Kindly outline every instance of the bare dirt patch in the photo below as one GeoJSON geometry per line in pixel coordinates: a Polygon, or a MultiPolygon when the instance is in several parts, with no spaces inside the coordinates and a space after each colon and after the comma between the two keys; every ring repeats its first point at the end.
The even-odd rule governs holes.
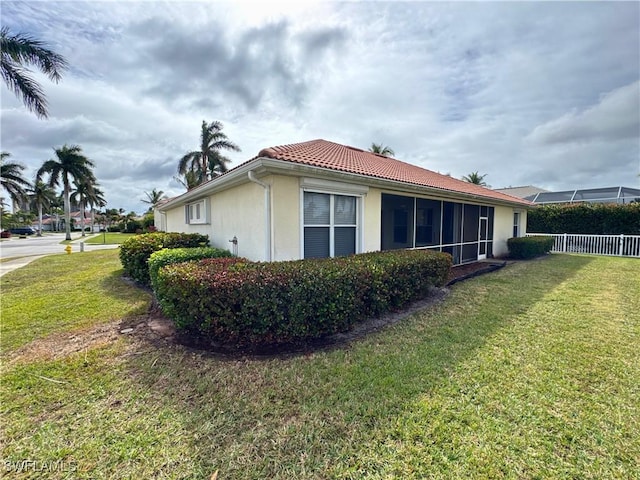
{"type": "Polygon", "coordinates": [[[11,352],[7,353],[4,360],[8,365],[25,362],[56,360],[80,352],[86,351],[113,343],[118,337],[126,335],[141,339],[153,343],[164,343],[171,342],[175,333],[175,329],[172,322],[155,309],[151,309],[147,314],[101,324],[85,329],[68,332],[52,334],[44,338],[36,340],[11,352]]]}

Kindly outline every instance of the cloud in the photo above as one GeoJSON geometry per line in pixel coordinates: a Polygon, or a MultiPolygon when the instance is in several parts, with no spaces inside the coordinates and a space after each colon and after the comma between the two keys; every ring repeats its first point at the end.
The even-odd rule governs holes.
{"type": "Polygon", "coordinates": [[[285,5],[199,1],[193,2],[16,2],[4,0],[3,24],[45,40],[73,66],[58,85],[41,77],[53,113],[48,121],[37,120],[2,86],[2,117],[0,124],[2,147],[33,171],[63,143],[77,143],[96,164],[96,173],[112,207],[143,211],[144,192],[156,187],[173,196],[184,190],[172,180],[180,156],[198,146],[201,120],[222,120],[225,133],[244,150],[228,154],[235,166],[265,147],[320,138],[365,148],[377,141],[394,148],[397,158],[458,177],[478,170],[495,187],[531,183],[551,189],[624,184],[637,177],[640,154],[638,82],[640,77],[640,4],[636,2],[447,2],[319,2],[311,6],[302,1],[292,9],[285,5]]]}
{"type": "Polygon", "coordinates": [[[536,127],[529,136],[530,141],[542,144],[550,144],[584,142],[603,140],[639,139],[640,135],[640,82],[636,81],[628,85],[624,86],[602,95],[598,103],[581,111],[575,111],[567,113],[558,118],[545,123],[536,127]]]}
{"type": "Polygon", "coordinates": [[[348,36],[345,30],[338,27],[320,27],[297,34],[289,21],[284,19],[242,30],[233,30],[214,20],[199,27],[191,28],[166,18],[154,17],[129,25],[122,35],[140,47],[136,56],[128,60],[124,73],[128,81],[135,81],[136,77],[144,78],[140,88],[140,94],[148,94],[187,108],[214,108],[237,101],[236,106],[248,110],[255,110],[267,102],[277,102],[289,107],[300,107],[307,97],[310,87],[319,80],[323,63],[333,51],[343,49],[348,36]]]}

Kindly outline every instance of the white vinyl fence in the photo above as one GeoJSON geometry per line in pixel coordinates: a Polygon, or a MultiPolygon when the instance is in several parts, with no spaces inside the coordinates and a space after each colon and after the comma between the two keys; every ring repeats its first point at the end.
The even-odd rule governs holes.
{"type": "Polygon", "coordinates": [[[617,256],[636,257],[640,258],[640,235],[597,235],[575,234],[550,234],[528,233],[525,235],[529,237],[536,236],[545,236],[554,238],[554,245],[552,249],[552,253],[580,253],[602,255],[617,256]]]}

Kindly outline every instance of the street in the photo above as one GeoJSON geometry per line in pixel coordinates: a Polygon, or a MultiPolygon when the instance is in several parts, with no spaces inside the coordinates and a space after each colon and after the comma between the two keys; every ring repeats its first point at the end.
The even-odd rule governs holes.
{"type": "MultiPolygon", "coordinates": [[[[0,264],[0,276],[24,265],[44,255],[57,254],[64,254],[66,245],[59,243],[65,239],[65,233],[47,233],[40,237],[33,235],[26,238],[21,238],[17,236],[13,236],[8,239],[3,239],[0,243],[0,258],[2,261],[0,264]]],[[[79,233],[73,233],[71,246],[72,248],[72,253],[80,252],[82,238],[79,233]]],[[[119,245],[94,245],[84,244],[84,251],[89,251],[96,250],[117,248],[119,245]]]]}

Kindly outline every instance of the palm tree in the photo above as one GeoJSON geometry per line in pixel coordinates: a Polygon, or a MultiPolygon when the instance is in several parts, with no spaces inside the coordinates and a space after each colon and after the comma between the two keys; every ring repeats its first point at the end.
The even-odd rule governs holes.
{"type": "Polygon", "coordinates": [[[91,193],[87,199],[87,203],[90,207],[91,221],[91,225],[90,230],[93,234],[94,228],[95,219],[94,212],[94,207],[97,206],[101,208],[106,206],[107,202],[104,196],[104,192],[97,186],[99,186],[96,182],[93,186],[91,193]]]}
{"type": "Polygon", "coordinates": [[[142,202],[150,205],[149,210],[150,212],[161,201],[167,198],[162,190],[156,190],[155,188],[150,192],[144,192],[148,199],[141,199],[142,202]]]}
{"type": "Polygon", "coordinates": [[[484,180],[484,178],[488,175],[486,174],[480,175],[479,172],[475,171],[477,172],[473,172],[468,175],[462,177],[462,181],[463,180],[470,183],[481,186],[487,186],[487,184],[484,180]]]}
{"type": "Polygon", "coordinates": [[[91,198],[94,194],[94,187],[95,179],[86,179],[85,178],[74,181],[75,189],[71,193],[70,200],[79,206],[80,216],[81,236],[86,236],[85,231],[85,208],[91,198]]]}
{"type": "Polygon", "coordinates": [[[47,104],[42,87],[29,75],[29,71],[24,65],[33,65],[52,80],[57,83],[61,78],[61,72],[69,67],[66,60],[60,55],[45,47],[45,43],[35,39],[27,34],[19,33],[15,35],[10,34],[8,27],[3,27],[0,31],[0,69],[5,83],[8,89],[13,91],[17,97],[22,97],[23,102],[27,108],[41,118],[48,117],[47,104]]]}
{"type": "Polygon", "coordinates": [[[176,176],[173,177],[174,180],[179,183],[185,188],[189,190],[198,186],[198,177],[197,173],[191,170],[189,170],[184,173],[183,178],[176,176]]]}
{"type": "Polygon", "coordinates": [[[222,132],[223,124],[218,121],[214,121],[208,124],[203,120],[201,128],[201,142],[199,150],[189,152],[180,159],[178,169],[178,174],[186,174],[187,171],[195,171],[198,177],[198,185],[227,171],[227,163],[231,161],[221,154],[220,150],[230,150],[238,152],[241,151],[237,145],[229,140],[227,136],[222,132]]]}
{"type": "Polygon", "coordinates": [[[0,152],[0,181],[1,185],[8,193],[14,203],[19,204],[23,202],[27,197],[26,189],[32,186],[23,176],[21,171],[25,169],[23,165],[13,162],[6,162],[6,160],[11,154],[7,152],[0,152]]]}
{"type": "Polygon", "coordinates": [[[33,186],[29,191],[29,195],[31,203],[38,210],[38,231],[37,236],[42,236],[42,225],[43,207],[49,207],[56,199],[56,193],[50,186],[41,181],[36,180],[33,186]]]}
{"type": "Polygon", "coordinates": [[[395,154],[394,150],[387,146],[384,146],[381,144],[372,143],[370,148],[369,149],[370,152],[378,154],[387,157],[392,156],[396,155],[395,154]]]}
{"type": "Polygon", "coordinates": [[[62,181],[64,200],[65,220],[66,240],[71,240],[70,225],[70,201],[71,181],[82,182],[95,182],[95,178],[92,170],[94,163],[84,156],[80,147],[76,145],[68,146],[65,144],[62,148],[54,149],[57,160],[51,159],[44,163],[37,173],[37,180],[41,180],[43,174],[49,174],[48,186],[57,187],[62,181]]]}

